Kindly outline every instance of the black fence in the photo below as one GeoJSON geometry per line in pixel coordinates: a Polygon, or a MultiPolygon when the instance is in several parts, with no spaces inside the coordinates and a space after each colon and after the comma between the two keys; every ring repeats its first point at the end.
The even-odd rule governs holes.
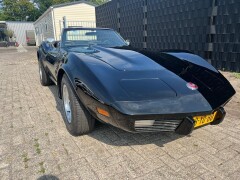
{"type": "Polygon", "coordinates": [[[132,46],[139,48],[144,48],[155,51],[170,49],[176,49],[189,50],[201,56],[206,59],[218,69],[240,72],[240,0],[113,0],[96,8],[97,26],[100,27],[107,27],[112,28],[119,32],[126,39],[130,39],[132,46]]]}

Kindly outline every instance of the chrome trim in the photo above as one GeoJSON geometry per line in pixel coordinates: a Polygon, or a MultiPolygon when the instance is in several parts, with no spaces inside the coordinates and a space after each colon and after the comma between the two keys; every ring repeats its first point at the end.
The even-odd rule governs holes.
{"type": "MultiPolygon", "coordinates": [[[[155,121],[152,126],[146,125],[148,126],[139,126],[139,122],[138,125],[138,126],[135,126],[135,130],[138,132],[165,132],[170,131],[174,132],[175,130],[179,125],[182,121],[183,120],[155,120],[155,121]]],[[[138,122],[142,121],[140,120],[137,120],[137,122],[140,121],[138,122]]],[[[147,121],[145,120],[143,120],[143,121],[147,121]]],[[[135,122],[135,124],[136,124],[136,120],[135,122]]],[[[153,120],[148,120],[151,121],[153,120]]]]}

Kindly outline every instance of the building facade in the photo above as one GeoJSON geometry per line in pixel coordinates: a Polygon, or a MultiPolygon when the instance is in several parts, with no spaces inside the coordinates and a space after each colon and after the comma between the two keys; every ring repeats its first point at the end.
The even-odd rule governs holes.
{"type": "Polygon", "coordinates": [[[206,59],[218,69],[234,71],[240,72],[240,0],[154,0],[113,0],[96,8],[97,26],[112,28],[119,32],[125,39],[129,39],[134,47],[139,48],[143,48],[155,51],[171,49],[180,49],[192,51],[206,59]]]}
{"type": "Polygon", "coordinates": [[[60,40],[61,31],[63,27],[64,22],[63,21],[63,17],[67,18],[66,19],[66,26],[77,26],[92,27],[96,27],[95,5],[91,3],[84,1],[75,1],[77,2],[67,3],[51,6],[47,11],[34,22],[34,24],[36,35],[36,43],[39,45],[42,41],[47,39],[48,38],[53,38],[56,40],[60,40]]]}

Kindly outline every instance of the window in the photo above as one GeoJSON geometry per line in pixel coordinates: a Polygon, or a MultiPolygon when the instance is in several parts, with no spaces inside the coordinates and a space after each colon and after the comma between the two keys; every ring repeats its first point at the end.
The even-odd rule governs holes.
{"type": "Polygon", "coordinates": [[[114,31],[113,30],[103,29],[79,28],[81,29],[73,28],[74,29],[69,28],[63,32],[62,39],[62,45],[66,47],[72,47],[76,46],[86,47],[86,48],[92,45],[96,45],[106,47],[113,47],[124,46],[128,45],[126,43],[121,36],[114,31]]]}
{"type": "Polygon", "coordinates": [[[86,41],[97,40],[95,32],[94,33],[90,33],[92,32],[88,30],[70,30],[72,31],[67,31],[66,34],[66,40],[69,41],[86,41]],[[89,35],[86,35],[87,34],[89,35]]]}

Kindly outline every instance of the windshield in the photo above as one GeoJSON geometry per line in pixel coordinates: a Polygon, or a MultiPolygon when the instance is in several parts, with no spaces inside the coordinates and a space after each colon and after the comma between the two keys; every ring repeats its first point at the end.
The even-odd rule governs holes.
{"type": "Polygon", "coordinates": [[[62,46],[65,47],[73,47],[77,46],[88,47],[92,45],[96,45],[106,47],[118,47],[125,46],[127,45],[123,38],[118,34],[115,31],[107,29],[67,29],[63,32],[62,41],[62,46]]]}

